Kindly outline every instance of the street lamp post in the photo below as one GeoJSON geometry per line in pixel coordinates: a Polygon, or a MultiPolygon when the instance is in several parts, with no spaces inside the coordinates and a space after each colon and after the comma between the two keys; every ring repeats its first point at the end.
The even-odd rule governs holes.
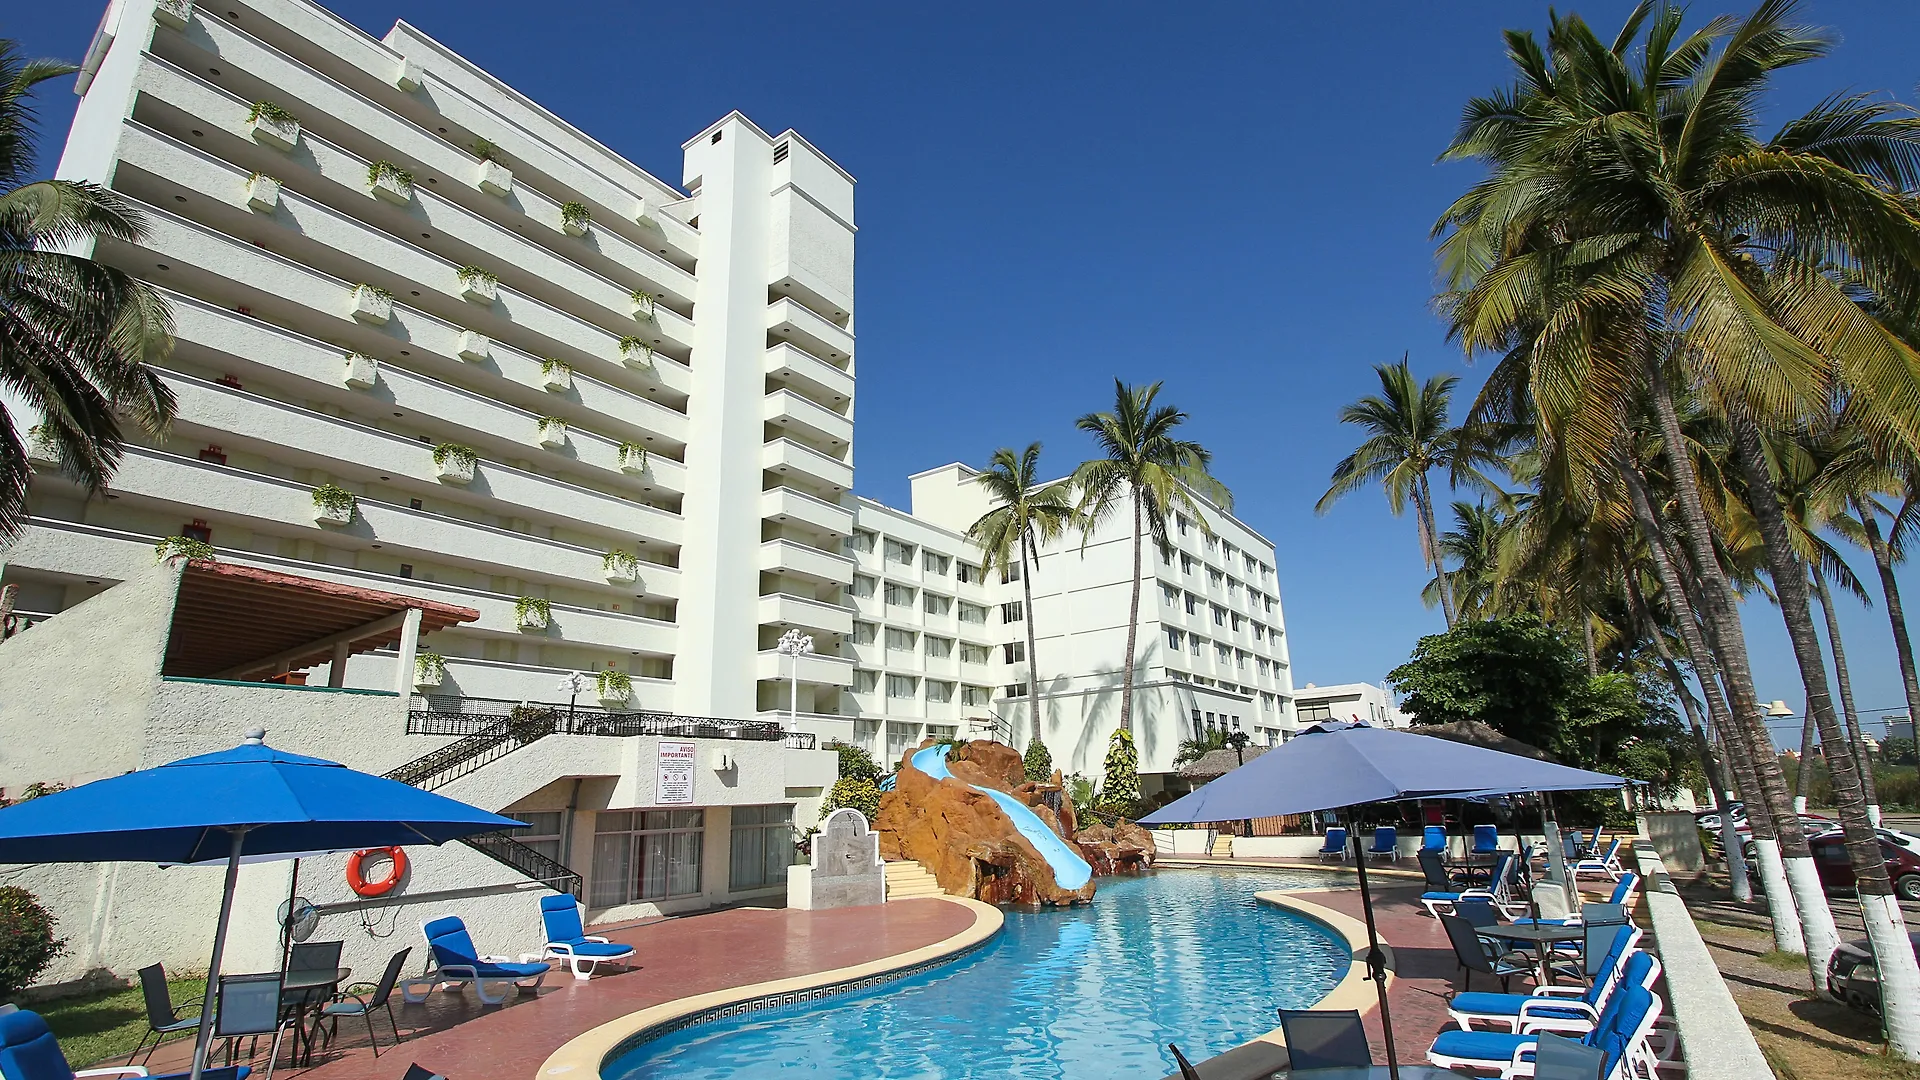
{"type": "Polygon", "coordinates": [[[790,689],[790,710],[789,729],[797,725],[797,692],[799,665],[802,656],[813,654],[815,650],[812,637],[795,628],[785,632],[779,640],[777,650],[780,654],[790,657],[792,662],[790,689]]]}
{"type": "Polygon", "coordinates": [[[575,711],[575,703],[578,695],[584,687],[587,678],[584,673],[576,670],[568,673],[561,678],[559,688],[561,692],[568,694],[569,698],[568,729],[571,733],[574,727],[575,711]]]}

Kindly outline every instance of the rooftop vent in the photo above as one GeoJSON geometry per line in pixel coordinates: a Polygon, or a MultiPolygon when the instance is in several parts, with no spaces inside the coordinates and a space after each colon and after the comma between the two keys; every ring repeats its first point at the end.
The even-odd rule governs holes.
{"type": "Polygon", "coordinates": [[[789,143],[784,141],[774,146],[772,160],[774,164],[778,164],[787,159],[790,147],[789,143]]]}

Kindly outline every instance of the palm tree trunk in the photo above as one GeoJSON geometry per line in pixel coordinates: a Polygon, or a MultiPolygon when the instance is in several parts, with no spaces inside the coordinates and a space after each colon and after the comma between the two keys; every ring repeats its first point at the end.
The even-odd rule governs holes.
{"type": "MultiPolygon", "coordinates": [[[[1843,749],[1826,755],[1826,764],[1864,912],[1871,896],[1893,896],[1880,846],[1869,819],[1855,761],[1844,750],[1846,738],[1834,709],[1824,655],[1815,628],[1809,598],[1807,570],[1792,546],[1778,490],[1765,456],[1762,434],[1742,405],[1735,403],[1727,410],[1735,458],[1748,483],[1748,501],[1759,524],[1770,574],[1807,695],[1807,713],[1814,719],[1823,747],[1843,749]]],[[[1824,991],[1828,961],[1840,942],[1829,910],[1815,911],[1802,904],[1811,986],[1817,992],[1824,991]]],[[[1908,1031],[1897,1040],[1889,1023],[1890,1046],[1903,1058],[1920,1061],[1920,997],[1902,1001],[1884,1001],[1886,1013],[1909,1013],[1908,1031]]],[[[1897,941],[1913,971],[1908,987],[1920,986],[1920,971],[1903,926],[1897,941]]],[[[1814,879],[1823,910],[1826,896],[1814,879]]],[[[1804,756],[1800,766],[1805,774],[1812,766],[1804,756]]],[[[1875,942],[1877,956],[1884,942],[1875,942]]]]}
{"type": "Polygon", "coordinates": [[[1439,535],[1428,482],[1424,474],[1418,478],[1414,494],[1416,514],[1420,531],[1423,554],[1436,575],[1437,589],[1446,625],[1450,630],[1456,623],[1456,614],[1439,545],[1439,535]]]}
{"type": "Polygon", "coordinates": [[[1132,491],[1133,517],[1132,552],[1132,575],[1119,725],[1121,730],[1132,732],[1132,703],[1141,592],[1142,534],[1142,503],[1137,489],[1132,491]]]}
{"type": "Polygon", "coordinates": [[[1849,747],[1859,769],[1869,816],[1877,829],[1880,824],[1881,814],[1871,760],[1866,752],[1853,695],[1838,621],[1828,584],[1817,561],[1810,565],[1811,576],[1827,628],[1829,644],[1833,657],[1841,707],[1849,738],[1849,747]]]}
{"type": "Polygon", "coordinates": [[[1890,622],[1907,701],[1909,718],[1920,718],[1920,678],[1916,677],[1914,654],[1904,617],[1904,611],[1894,571],[1891,548],[1882,535],[1876,512],[1872,504],[1864,499],[1854,499],[1855,506],[1865,531],[1882,586],[1886,609],[1890,622]]]}
{"type": "Polygon", "coordinates": [[[1634,574],[1629,572],[1625,577],[1629,601],[1637,619],[1641,624],[1665,670],[1687,717],[1696,755],[1716,802],[1725,790],[1718,764],[1712,753],[1698,706],[1671,651],[1634,574]]]}
{"type": "Polygon", "coordinates": [[[1811,781],[1813,773],[1812,762],[1815,752],[1815,736],[1816,724],[1810,708],[1803,719],[1801,738],[1795,778],[1793,806],[1796,813],[1806,813],[1809,802],[1811,781]]]}
{"type": "MultiPolygon", "coordinates": [[[[1648,545],[1662,589],[1706,699],[1709,719],[1720,734],[1722,746],[1740,792],[1749,804],[1757,803],[1757,785],[1734,727],[1730,711],[1699,622],[1662,527],[1636,463],[1621,455],[1619,464],[1629,492],[1634,517],[1648,545]]],[[[1731,814],[1730,787],[1715,787],[1715,801],[1722,806],[1722,841],[1728,864],[1731,890],[1736,901],[1751,902],[1752,892],[1743,847],[1731,814]]],[[[1749,822],[1756,838],[1773,835],[1763,806],[1753,805],[1749,810],[1760,810],[1758,819],[1750,813],[1749,822]]],[[[1781,933],[1776,922],[1776,941],[1781,933]]]]}
{"type": "Polygon", "coordinates": [[[1029,546],[1024,532],[1021,541],[1021,562],[1027,649],[1029,718],[1032,737],[1041,738],[1042,724],[1041,707],[1037,691],[1036,614],[1034,609],[1031,583],[1034,569],[1037,565],[1037,556],[1033,559],[1035,566],[1029,566],[1029,546]]]}
{"type": "Polygon", "coordinates": [[[1595,642],[1590,615],[1584,609],[1579,612],[1583,634],[1586,665],[1589,678],[1596,678],[1600,673],[1596,653],[1595,642]]]}

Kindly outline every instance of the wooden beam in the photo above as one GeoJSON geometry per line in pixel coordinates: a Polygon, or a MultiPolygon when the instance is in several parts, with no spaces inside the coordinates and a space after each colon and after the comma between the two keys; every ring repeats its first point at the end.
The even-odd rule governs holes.
{"type": "Polygon", "coordinates": [[[348,644],[404,627],[410,619],[418,620],[418,609],[410,608],[359,626],[218,672],[209,677],[217,679],[233,679],[318,652],[324,653],[337,644],[348,644]]]}

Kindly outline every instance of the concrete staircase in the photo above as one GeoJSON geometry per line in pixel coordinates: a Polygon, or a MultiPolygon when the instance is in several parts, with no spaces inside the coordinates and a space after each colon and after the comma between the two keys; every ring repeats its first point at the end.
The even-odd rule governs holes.
{"type": "Polygon", "coordinates": [[[884,868],[887,901],[901,900],[929,896],[943,895],[943,891],[934,876],[918,861],[903,860],[886,862],[884,868]]]}
{"type": "Polygon", "coordinates": [[[1209,856],[1216,858],[1233,858],[1233,837],[1228,834],[1222,833],[1216,835],[1209,856]]]}

